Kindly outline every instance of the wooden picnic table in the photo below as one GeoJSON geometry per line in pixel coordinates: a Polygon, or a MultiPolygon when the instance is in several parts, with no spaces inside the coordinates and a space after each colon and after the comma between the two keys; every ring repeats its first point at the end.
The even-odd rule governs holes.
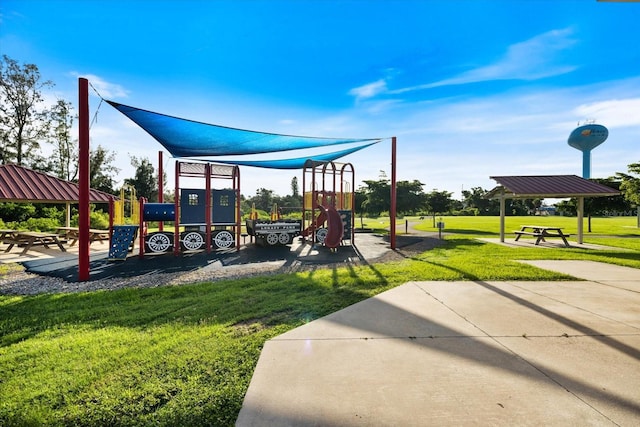
{"type": "Polygon", "coordinates": [[[66,250],[63,246],[58,237],[60,237],[55,233],[50,233],[27,231],[2,230],[0,237],[3,243],[8,243],[9,245],[5,251],[8,252],[16,245],[20,246],[24,246],[24,248],[20,255],[26,254],[34,245],[42,245],[49,250],[49,245],[53,244],[57,245],[62,252],[66,252],[66,250]]]}
{"type": "MultiPolygon", "coordinates": [[[[60,236],[64,236],[67,240],[71,240],[70,246],[74,246],[79,239],[79,228],[75,227],[58,227],[57,231],[60,236]]],[[[95,241],[99,241],[102,245],[104,242],[109,240],[109,230],[93,229],[89,229],[89,238],[90,244],[95,241]]]]}
{"type": "Polygon", "coordinates": [[[16,231],[17,230],[9,229],[0,229],[0,241],[4,241],[5,238],[11,238],[16,231]]]}
{"type": "Polygon", "coordinates": [[[570,246],[566,238],[571,236],[562,232],[562,228],[558,227],[547,226],[531,225],[523,225],[520,230],[514,231],[515,235],[516,233],[515,241],[518,241],[522,235],[526,235],[536,237],[535,245],[538,245],[541,241],[546,242],[545,238],[554,237],[558,237],[562,239],[566,247],[570,246]]]}

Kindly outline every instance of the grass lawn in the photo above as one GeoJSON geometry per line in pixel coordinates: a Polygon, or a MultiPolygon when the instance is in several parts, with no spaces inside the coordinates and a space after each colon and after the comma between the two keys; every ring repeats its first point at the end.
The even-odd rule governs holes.
{"type": "MultiPolygon", "coordinates": [[[[444,246],[400,262],[354,267],[331,268],[302,273],[174,287],[31,296],[0,296],[0,425],[233,425],[264,342],[290,329],[411,280],[572,280],[566,276],[515,262],[520,259],[575,259],[599,261],[640,268],[640,231],[635,226],[635,218],[592,219],[592,233],[585,232],[585,242],[604,244],[620,248],[608,250],[513,248],[479,242],[475,237],[497,236],[500,221],[494,217],[446,217],[446,242],[444,246]]],[[[508,218],[506,231],[511,232],[523,224],[546,221],[574,235],[576,230],[576,218],[508,218]]],[[[389,226],[377,220],[368,220],[364,225],[372,228],[389,226]]],[[[433,230],[431,218],[426,218],[419,226],[425,230],[433,230]]],[[[404,220],[398,223],[398,232],[404,232],[404,220]]]]}

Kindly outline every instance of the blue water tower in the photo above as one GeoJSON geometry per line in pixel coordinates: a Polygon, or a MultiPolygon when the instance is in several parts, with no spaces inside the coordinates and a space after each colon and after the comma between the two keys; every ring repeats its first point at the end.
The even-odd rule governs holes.
{"type": "Polygon", "coordinates": [[[577,149],[583,152],[583,178],[587,179],[590,178],[591,170],[591,150],[603,143],[608,138],[608,129],[601,125],[592,123],[580,126],[572,131],[568,139],[568,144],[572,147],[577,149]]]}

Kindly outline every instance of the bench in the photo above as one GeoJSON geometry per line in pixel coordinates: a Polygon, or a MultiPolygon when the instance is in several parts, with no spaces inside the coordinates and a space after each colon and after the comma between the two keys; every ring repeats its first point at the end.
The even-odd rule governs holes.
{"type": "Polygon", "coordinates": [[[519,231],[514,231],[514,233],[519,236],[516,239],[517,240],[520,235],[524,235],[539,236],[543,233],[539,232],[532,232],[523,231],[517,230],[519,231]]]}
{"type": "Polygon", "coordinates": [[[542,242],[546,242],[545,238],[550,237],[557,237],[562,239],[566,247],[570,246],[566,238],[571,236],[562,232],[561,228],[557,227],[537,226],[525,225],[519,230],[513,231],[516,236],[515,241],[518,241],[522,235],[532,236],[536,238],[535,246],[542,242]]]}

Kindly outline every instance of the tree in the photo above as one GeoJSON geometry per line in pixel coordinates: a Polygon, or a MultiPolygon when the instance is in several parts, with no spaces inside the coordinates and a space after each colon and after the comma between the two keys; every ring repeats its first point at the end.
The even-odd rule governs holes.
{"type": "MultiPolygon", "coordinates": [[[[384,212],[389,212],[391,207],[390,182],[388,179],[381,179],[376,181],[370,180],[364,181],[367,187],[360,187],[355,193],[356,206],[356,211],[360,213],[365,213],[372,216],[377,216],[384,212]]],[[[396,184],[396,212],[401,215],[414,214],[425,207],[426,200],[426,196],[422,188],[424,184],[417,180],[411,181],[398,181],[396,184]]]]}
{"type": "Polygon", "coordinates": [[[124,180],[124,183],[129,185],[135,188],[137,197],[145,197],[150,202],[158,202],[158,190],[157,175],[153,166],[148,158],[139,159],[134,156],[131,156],[131,165],[136,169],[134,178],[129,178],[124,180]]]}
{"type": "Polygon", "coordinates": [[[620,189],[623,193],[626,200],[636,205],[637,213],[637,227],[640,228],[640,163],[640,162],[628,165],[628,174],[621,173],[617,173],[617,177],[622,180],[620,187],[620,189]],[[637,177],[630,174],[639,175],[637,177]]]}
{"type": "Polygon", "coordinates": [[[74,121],[73,108],[72,103],[62,100],[58,100],[51,110],[51,125],[50,142],[54,144],[54,155],[51,161],[51,168],[58,178],[69,181],[76,180],[78,172],[78,144],[77,139],[72,138],[71,133],[74,121]]]}
{"type": "Polygon", "coordinates": [[[424,184],[417,180],[411,181],[398,181],[396,187],[396,208],[397,212],[404,215],[411,214],[415,214],[426,207],[426,201],[427,195],[424,193],[423,188],[424,184]]]}
{"type": "Polygon", "coordinates": [[[621,180],[620,189],[623,192],[625,199],[639,207],[640,205],[640,162],[628,165],[628,174],[617,172],[616,177],[621,180]],[[634,177],[632,174],[639,175],[634,177]]]}
{"type": "Polygon", "coordinates": [[[436,214],[442,214],[448,212],[452,203],[451,194],[453,193],[445,191],[438,191],[434,189],[432,192],[426,195],[426,207],[428,211],[432,214],[433,218],[433,227],[435,227],[435,218],[436,214]]]}
{"type": "Polygon", "coordinates": [[[476,208],[479,215],[499,215],[500,211],[500,205],[498,200],[490,199],[486,198],[488,191],[480,187],[474,187],[469,190],[462,190],[465,208],[476,208]]]}
{"type": "Polygon", "coordinates": [[[40,72],[35,64],[21,64],[4,54],[0,60],[0,161],[4,164],[14,162],[19,165],[31,166],[31,158],[37,158],[36,154],[40,147],[40,141],[46,139],[49,127],[49,112],[46,108],[42,107],[43,99],[41,91],[54,85],[51,81],[41,81],[40,72]]]}
{"type": "Polygon", "coordinates": [[[297,177],[294,176],[291,181],[291,195],[294,197],[299,197],[300,195],[299,190],[299,186],[297,177]]]}
{"type": "Polygon", "coordinates": [[[247,200],[249,205],[250,206],[254,204],[256,209],[265,211],[270,212],[272,208],[274,201],[274,193],[272,190],[268,190],[264,188],[259,188],[256,192],[255,196],[247,200]]]}
{"type": "MultiPolygon", "coordinates": [[[[623,195],[613,195],[615,196],[584,198],[584,212],[588,217],[588,232],[592,232],[592,225],[591,220],[592,216],[605,216],[610,215],[614,212],[627,212],[631,211],[631,206],[629,201],[625,199],[623,195]]],[[[556,205],[559,212],[565,215],[577,215],[578,198],[572,198],[560,202],[556,205]]],[[[621,183],[616,176],[604,179],[591,178],[591,180],[615,189],[620,189],[621,183]]]]}
{"type": "Polygon", "coordinates": [[[505,207],[505,215],[523,216],[535,214],[536,210],[542,205],[542,199],[511,199],[508,207],[505,207]]]}
{"type": "Polygon", "coordinates": [[[102,191],[113,194],[115,194],[115,183],[112,175],[118,173],[120,170],[111,164],[115,161],[115,154],[110,152],[99,145],[96,149],[90,151],[90,187],[102,191]]]}
{"type": "Polygon", "coordinates": [[[364,181],[367,187],[364,191],[366,197],[361,206],[362,211],[367,214],[373,216],[379,216],[381,213],[390,209],[390,180],[382,179],[377,181],[369,180],[364,181]]]}

